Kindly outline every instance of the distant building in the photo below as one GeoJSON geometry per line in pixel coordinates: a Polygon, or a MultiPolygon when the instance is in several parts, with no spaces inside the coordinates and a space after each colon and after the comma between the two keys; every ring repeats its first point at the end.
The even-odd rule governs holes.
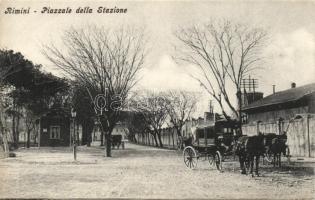
{"type": "Polygon", "coordinates": [[[39,146],[53,146],[51,147],[60,146],[69,146],[70,144],[70,133],[71,135],[70,128],[70,116],[64,112],[60,110],[53,110],[47,114],[40,119],[40,131],[39,142],[39,146]]]}
{"type": "Polygon", "coordinates": [[[112,135],[122,135],[122,140],[128,139],[127,138],[127,136],[129,132],[128,128],[126,124],[122,122],[118,122],[115,126],[112,132],[112,135]]]}
{"type": "Polygon", "coordinates": [[[288,135],[288,142],[292,153],[297,156],[315,156],[315,88],[315,83],[309,84],[297,88],[295,83],[292,83],[291,88],[283,91],[277,92],[259,100],[249,104],[241,110],[246,114],[247,118],[246,123],[242,125],[243,134],[249,135],[253,135],[259,132],[266,133],[274,133],[281,134],[286,131],[288,135]]]}
{"type": "MultiPolygon", "coordinates": [[[[246,106],[241,110],[247,114],[247,123],[268,122],[272,122],[284,120],[289,120],[299,114],[315,113],[315,83],[299,87],[295,87],[295,84],[292,85],[293,87],[287,90],[278,92],[261,99],[250,104],[246,106]]],[[[282,131],[282,129],[278,131],[278,133],[282,131]]]]}

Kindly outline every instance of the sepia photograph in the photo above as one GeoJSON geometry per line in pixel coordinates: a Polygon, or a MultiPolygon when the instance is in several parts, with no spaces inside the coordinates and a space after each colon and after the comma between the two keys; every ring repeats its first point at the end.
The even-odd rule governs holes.
{"type": "Polygon", "coordinates": [[[226,199],[315,199],[315,1],[311,0],[196,0],[100,0],[96,1],[64,0],[0,0],[0,199],[226,199]]]}

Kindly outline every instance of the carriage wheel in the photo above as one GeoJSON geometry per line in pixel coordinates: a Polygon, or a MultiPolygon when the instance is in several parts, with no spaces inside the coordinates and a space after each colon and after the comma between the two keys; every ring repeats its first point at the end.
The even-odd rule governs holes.
{"type": "Polygon", "coordinates": [[[216,151],[214,158],[215,165],[218,171],[219,170],[221,173],[222,171],[222,157],[220,152],[218,151],[216,151]]]}
{"type": "Polygon", "coordinates": [[[197,154],[194,148],[190,146],[189,146],[185,147],[185,148],[183,152],[184,161],[185,165],[189,168],[192,169],[196,168],[198,160],[197,154]]]}

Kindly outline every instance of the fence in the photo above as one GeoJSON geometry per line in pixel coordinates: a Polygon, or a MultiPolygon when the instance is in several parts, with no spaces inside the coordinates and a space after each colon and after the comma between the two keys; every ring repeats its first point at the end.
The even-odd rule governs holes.
{"type": "MultiPolygon", "coordinates": [[[[287,143],[289,147],[291,155],[301,157],[315,157],[315,115],[303,115],[293,120],[285,120],[281,122],[284,129],[287,133],[288,138],[287,143]]],[[[259,132],[266,133],[275,133],[279,134],[279,122],[260,122],[262,123],[245,125],[242,126],[243,134],[250,135],[255,135],[259,132]]]]}
{"type": "MultiPolygon", "coordinates": [[[[168,128],[167,129],[163,129],[161,133],[161,140],[164,148],[177,149],[177,146],[178,136],[174,129],[168,128]]],[[[156,144],[153,135],[149,133],[144,133],[142,134],[136,134],[135,137],[136,139],[138,144],[140,144],[150,146],[156,146],[156,144]]],[[[158,141],[158,138],[157,139],[158,141]]]]}

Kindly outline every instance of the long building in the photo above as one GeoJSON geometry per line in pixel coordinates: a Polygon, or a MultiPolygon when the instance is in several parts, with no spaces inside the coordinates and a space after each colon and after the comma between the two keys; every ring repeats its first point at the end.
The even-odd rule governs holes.
{"type": "Polygon", "coordinates": [[[244,107],[242,110],[246,115],[246,120],[242,126],[243,134],[250,135],[254,135],[259,132],[264,133],[270,133],[283,134],[285,131],[288,136],[288,143],[292,155],[306,157],[315,157],[315,83],[304,85],[297,88],[295,83],[292,83],[291,88],[283,91],[277,92],[254,102],[244,107]]]}

